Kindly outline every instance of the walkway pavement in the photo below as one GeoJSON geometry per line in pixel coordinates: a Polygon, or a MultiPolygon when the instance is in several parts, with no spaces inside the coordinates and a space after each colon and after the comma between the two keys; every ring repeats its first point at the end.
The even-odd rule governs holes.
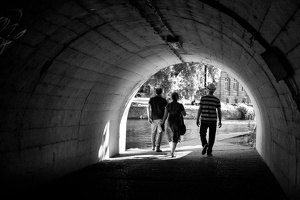
{"type": "Polygon", "coordinates": [[[255,149],[248,147],[223,142],[218,140],[215,145],[212,158],[201,154],[202,148],[199,140],[183,141],[178,146],[175,159],[167,155],[169,149],[166,145],[162,147],[163,152],[159,153],[154,152],[149,149],[131,149],[120,155],[86,168],[54,183],[43,187],[39,190],[30,194],[31,196],[55,198],[102,199],[135,199],[139,200],[180,199],[218,199],[223,200],[242,199],[256,199],[278,199],[282,200],[286,198],[272,174],[255,149]]]}

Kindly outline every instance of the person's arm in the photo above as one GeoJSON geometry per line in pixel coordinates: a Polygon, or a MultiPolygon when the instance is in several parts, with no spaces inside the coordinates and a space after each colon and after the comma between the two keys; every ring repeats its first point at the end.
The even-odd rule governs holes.
{"type": "Polygon", "coordinates": [[[162,121],[161,125],[162,124],[163,126],[168,116],[168,112],[167,108],[165,108],[164,115],[162,121]]]}
{"type": "Polygon", "coordinates": [[[197,113],[196,124],[199,128],[200,123],[199,119],[202,113],[202,105],[200,105],[197,113]]]}
{"type": "Polygon", "coordinates": [[[181,111],[182,116],[186,116],[186,112],[184,106],[182,104],[183,108],[182,113],[181,111]]]}
{"type": "Polygon", "coordinates": [[[219,129],[222,125],[221,118],[222,120],[222,113],[220,107],[218,108],[217,109],[219,121],[218,125],[219,129]]]}
{"type": "Polygon", "coordinates": [[[147,109],[147,114],[149,123],[152,123],[153,122],[152,117],[152,111],[151,106],[149,103],[147,109]]]}

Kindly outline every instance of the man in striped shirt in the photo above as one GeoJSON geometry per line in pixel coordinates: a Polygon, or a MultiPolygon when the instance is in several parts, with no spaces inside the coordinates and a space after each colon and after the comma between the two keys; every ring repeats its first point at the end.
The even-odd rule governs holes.
{"type": "Polygon", "coordinates": [[[219,121],[218,125],[219,129],[222,125],[221,120],[221,109],[220,100],[212,94],[214,93],[216,89],[215,85],[212,83],[207,86],[207,87],[209,94],[205,96],[201,97],[200,104],[197,115],[196,124],[199,127],[200,124],[200,138],[203,146],[202,155],[204,155],[207,153],[208,157],[212,155],[212,150],[215,140],[216,131],[217,123],[217,119],[218,117],[219,121]],[[207,130],[209,127],[209,141],[207,142],[206,136],[207,130]],[[201,116],[201,124],[199,120],[199,119],[201,116]]]}

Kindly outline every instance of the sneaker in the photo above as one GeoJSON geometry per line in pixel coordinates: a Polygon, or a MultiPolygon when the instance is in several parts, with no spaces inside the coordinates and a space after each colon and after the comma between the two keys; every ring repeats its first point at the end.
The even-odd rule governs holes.
{"type": "Polygon", "coordinates": [[[202,155],[205,155],[208,147],[208,144],[205,144],[202,151],[202,155]]]}
{"type": "Polygon", "coordinates": [[[152,146],[152,151],[155,151],[155,146],[152,146]]]}

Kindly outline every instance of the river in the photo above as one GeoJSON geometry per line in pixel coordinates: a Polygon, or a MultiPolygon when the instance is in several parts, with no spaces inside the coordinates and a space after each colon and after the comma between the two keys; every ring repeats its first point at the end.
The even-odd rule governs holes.
{"type": "MultiPolygon", "coordinates": [[[[127,119],[126,144],[126,149],[134,148],[138,148],[143,149],[151,147],[151,126],[148,121],[149,120],[143,119],[139,120],[133,119],[127,119]]],[[[217,128],[216,134],[225,134],[239,132],[245,132],[249,131],[249,126],[250,128],[255,125],[255,121],[251,120],[223,120],[222,122],[223,126],[221,128],[217,128]]],[[[185,135],[181,137],[182,141],[186,140],[199,139],[200,141],[199,131],[199,127],[197,127],[195,119],[185,119],[185,123],[187,128],[187,131],[185,135]]],[[[165,133],[162,138],[162,145],[168,144],[165,133]]]]}

